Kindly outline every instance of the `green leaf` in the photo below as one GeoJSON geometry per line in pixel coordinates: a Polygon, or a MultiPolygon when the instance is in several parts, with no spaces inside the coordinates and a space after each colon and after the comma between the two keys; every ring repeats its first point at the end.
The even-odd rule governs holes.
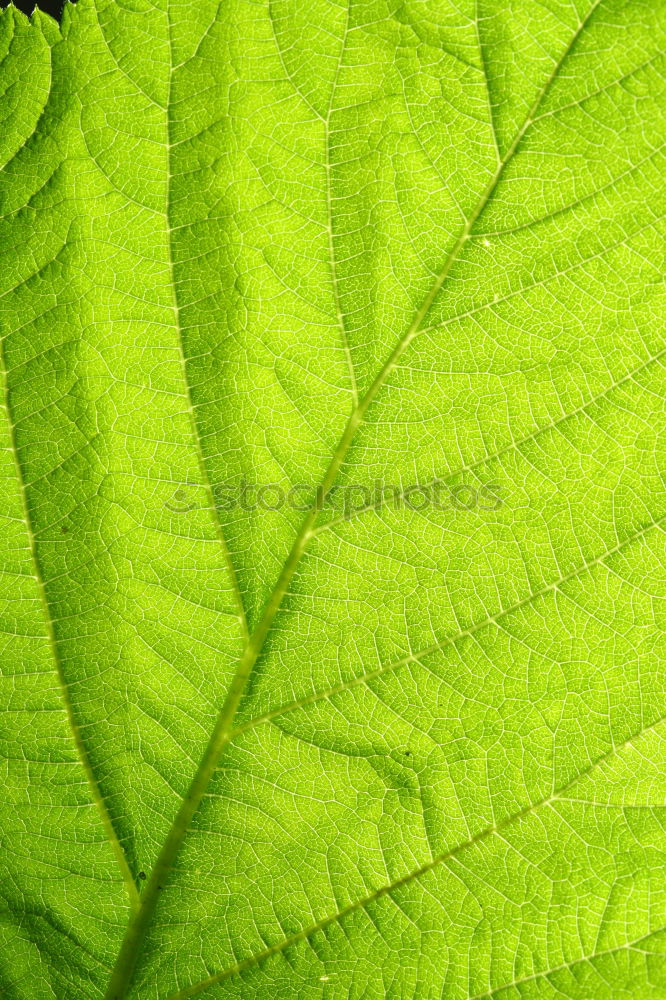
{"type": "Polygon", "coordinates": [[[658,1000],[666,995],[666,724],[663,243],[666,3],[647,0],[80,0],[57,25],[42,14],[0,13],[0,308],[2,417],[0,423],[2,806],[0,993],[5,1000],[178,1000],[198,996],[231,1000],[658,1000]]]}

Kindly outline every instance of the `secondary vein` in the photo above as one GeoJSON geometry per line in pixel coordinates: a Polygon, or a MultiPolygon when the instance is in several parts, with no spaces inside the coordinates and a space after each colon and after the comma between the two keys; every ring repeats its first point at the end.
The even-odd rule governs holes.
{"type": "Polygon", "coordinates": [[[359,910],[426,875],[438,867],[495,835],[500,835],[516,823],[526,818],[539,809],[551,806],[558,801],[567,801],[566,794],[576,783],[588,776],[598,767],[633,744],[635,740],[666,721],[666,716],[661,716],[652,723],[629,736],[621,745],[612,747],[562,786],[544,797],[507,816],[498,823],[487,826],[473,836],[432,858],[424,864],[389,883],[379,887],[364,897],[353,902],[264,950],[170,996],[167,1000],[186,1000],[231,977],[256,966],[292,946],[307,939],[350,914],[359,910]]]}
{"type": "Polygon", "coordinates": [[[87,780],[91,795],[118,866],[129,898],[131,911],[136,912],[139,905],[139,894],[124,851],[95,774],[78,722],[59,648],[39,554],[22,465],[19,456],[15,420],[12,407],[9,385],[9,370],[6,357],[5,336],[0,341],[0,364],[4,386],[4,403],[9,428],[12,456],[19,488],[23,517],[28,538],[31,558],[48,640],[53,659],[67,721],[78,756],[87,780]]]}
{"type": "Polygon", "coordinates": [[[333,83],[327,115],[323,122],[325,133],[324,141],[325,147],[326,201],[328,243],[331,278],[335,310],[349,374],[352,403],[353,407],[358,406],[358,390],[353,360],[346,328],[345,318],[342,308],[340,296],[333,228],[332,195],[332,172],[330,138],[330,123],[337,84],[339,78],[349,26],[349,6],[347,12],[347,22],[335,76],[333,83]]]}
{"type": "Polygon", "coordinates": [[[234,728],[230,738],[235,739],[243,733],[265,723],[320,701],[329,699],[348,690],[421,660],[474,635],[490,625],[495,624],[541,598],[557,591],[566,584],[581,576],[642,537],[665,520],[666,516],[649,523],[619,543],[537,591],[532,592],[521,600],[471,625],[467,628],[391,662],[356,676],[324,691],[318,691],[277,707],[251,719],[234,728]]]}

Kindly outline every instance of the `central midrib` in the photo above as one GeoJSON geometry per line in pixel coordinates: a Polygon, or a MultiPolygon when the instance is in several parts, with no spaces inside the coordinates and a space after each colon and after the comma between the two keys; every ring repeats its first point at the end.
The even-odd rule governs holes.
{"type": "MultiPolygon", "coordinates": [[[[306,514],[272,593],[253,632],[248,639],[199,766],[176,815],[141,896],[141,905],[130,917],[104,1000],[124,1000],[131,984],[138,959],[159,898],[196,812],[232,734],[234,718],[253,668],[262,651],[276,615],[311,537],[320,510],[316,503],[306,514]]],[[[442,268],[407,330],[350,416],[316,495],[326,495],[332,486],[368,409],[407,348],[420,331],[422,324],[465,245],[471,237],[473,227],[489,202],[506,167],[512,159],[562,66],[601,0],[595,0],[585,18],[579,25],[529,111],[522,125],[465,223],[442,268]]],[[[167,126],[167,171],[170,179],[171,88],[173,57],[170,61],[169,93],[166,106],[167,126]]],[[[208,481],[189,386],[185,372],[186,386],[199,454],[208,481]]],[[[223,546],[234,588],[237,592],[235,573],[224,541],[223,546]]],[[[169,262],[173,273],[173,247],[169,230],[169,262]]],[[[169,201],[167,188],[167,231],[169,227],[169,201]]],[[[175,298],[178,291],[172,281],[175,298]]]]}

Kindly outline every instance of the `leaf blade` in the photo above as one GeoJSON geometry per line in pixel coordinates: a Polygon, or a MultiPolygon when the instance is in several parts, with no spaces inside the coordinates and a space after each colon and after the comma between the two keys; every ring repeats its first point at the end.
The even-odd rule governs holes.
{"type": "MultiPolygon", "coordinates": [[[[92,320],[107,310],[115,333],[131,298],[169,333],[188,428],[184,508],[197,497],[196,528],[216,537],[217,556],[159,556],[149,585],[136,535],[121,556],[133,588],[132,629],[163,592],[179,600],[178,613],[158,625],[155,649],[210,686],[204,711],[187,708],[198,729],[188,734],[164,694],[150,705],[161,721],[156,784],[136,754],[118,773],[139,779],[162,815],[154,832],[129,796],[116,802],[153,855],[187,786],[185,762],[195,763],[225,685],[183,658],[184,644],[214,631],[231,687],[188,800],[142,896],[158,910],[133,995],[148,996],[205,979],[221,947],[244,974],[243,956],[312,941],[304,929],[343,912],[346,931],[369,947],[355,964],[342,939],[320,978],[309,954],[225,984],[223,996],[248,988],[258,997],[289,989],[305,999],[326,987],[369,996],[439,989],[456,998],[535,982],[537,991],[586,954],[619,956],[618,921],[645,931],[622,890],[624,846],[632,824],[597,835],[589,805],[571,804],[591,854],[599,859],[593,907],[577,949],[573,922],[584,879],[577,845],[567,881],[561,852],[548,868],[543,851],[568,836],[568,813],[517,831],[518,842],[492,848],[498,866],[513,873],[515,886],[489,876],[477,856],[427,882],[457,908],[450,965],[439,970],[426,941],[441,939],[447,916],[404,876],[487,825],[549,786],[566,787],[626,731],[616,705],[630,693],[616,666],[625,661],[641,680],[638,713],[649,722],[660,704],[660,686],[630,651],[644,615],[658,657],[657,624],[629,539],[661,517],[658,469],[658,380],[650,364],[661,356],[655,271],[657,131],[645,128],[658,93],[656,12],[636,3],[624,49],[617,40],[628,15],[604,3],[554,6],[541,25],[531,4],[513,19],[490,4],[467,4],[469,12],[404,10],[393,18],[353,4],[338,52],[342,10],[321,5],[332,30],[320,39],[321,77],[311,72],[300,13],[288,3],[198,7],[193,25],[178,4],[147,12],[86,0],[74,16],[67,58],[84,51],[81,132],[69,118],[72,160],[65,168],[64,187],[79,213],[106,199],[91,231],[65,235],[64,256],[80,246],[97,284],[92,320]],[[489,487],[491,468],[512,491],[510,509],[473,521],[367,503],[353,516],[315,522],[320,511],[265,513],[216,507],[215,485],[251,475],[291,488],[300,479],[361,490],[395,464],[403,500],[424,471],[489,487]],[[554,945],[536,914],[499,943],[502,895],[532,897],[531,879],[563,911],[564,941],[554,945]],[[440,656],[441,636],[462,636],[443,662],[461,666],[447,690],[420,660],[440,656]],[[216,585],[229,604],[195,594],[229,537],[216,585]],[[581,305],[600,338],[576,341],[581,305]],[[241,601],[254,636],[238,658],[241,601]],[[433,129],[431,110],[442,108],[432,86],[446,83],[443,126],[433,129]],[[492,700],[469,679],[473,664],[495,686],[492,700]],[[152,65],[142,64],[135,41],[145,35],[155,44],[152,65]],[[364,400],[346,423],[353,370],[364,400]],[[399,969],[384,950],[402,939],[409,957],[399,969]],[[617,881],[608,886],[600,859],[614,855],[617,881]],[[345,693],[348,733],[338,726],[336,697],[345,693]],[[589,119],[610,137],[598,156],[589,119]],[[476,898],[484,902],[474,935],[466,937],[476,898]],[[290,695],[313,716],[281,712],[290,695]],[[455,150],[465,168],[447,169],[442,153],[455,150]],[[317,116],[333,79],[326,129],[317,116]],[[167,651],[164,624],[183,632],[167,651]],[[525,88],[511,74],[524,55],[525,88]],[[543,683],[531,677],[536,661],[546,665],[543,683]],[[597,70],[599,41],[611,57],[597,70]],[[252,861],[253,838],[266,855],[252,861]],[[461,969],[474,954],[479,972],[461,969]],[[571,236],[585,222],[580,249],[571,236]],[[309,323],[320,338],[309,351],[309,323]],[[562,180],[560,159],[575,163],[562,180]],[[614,616],[610,594],[623,596],[614,616]]],[[[102,781],[113,784],[97,720],[91,731],[102,781]]],[[[652,979],[629,964],[616,974],[649,996],[652,979]]],[[[67,404],[85,440],[91,427],[70,386],[67,404]]],[[[164,542],[175,545],[189,511],[177,509],[164,542]]],[[[99,406],[91,408],[108,448],[114,426],[99,406]]],[[[129,986],[130,962],[124,953],[111,993],[129,986]]],[[[106,568],[93,556],[98,581],[117,571],[118,545],[106,568]]],[[[125,445],[134,466],[154,471],[139,447],[125,445]]],[[[145,744],[149,726],[136,716],[127,729],[145,744]]],[[[137,367],[140,382],[157,370],[148,352],[137,367]]],[[[640,556],[658,566],[658,547],[651,537],[640,556]]],[[[89,677],[82,688],[105,702],[117,679],[100,694],[89,677]]],[[[653,814],[643,822],[655,846],[660,836],[653,814]]],[[[630,855],[644,879],[648,850],[630,855]]],[[[646,881],[655,920],[662,904],[646,881]]],[[[116,379],[127,366],[107,352],[116,379]]],[[[130,409],[113,396],[130,428],[130,409]]],[[[142,436],[159,450],[160,432],[142,436]]],[[[133,648],[127,664],[144,664],[133,648]]]]}

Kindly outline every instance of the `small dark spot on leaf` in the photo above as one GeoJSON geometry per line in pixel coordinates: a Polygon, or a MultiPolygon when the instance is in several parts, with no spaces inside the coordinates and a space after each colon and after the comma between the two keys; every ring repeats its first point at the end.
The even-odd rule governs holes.
{"type": "Polygon", "coordinates": [[[411,751],[407,750],[405,752],[405,756],[411,756],[411,751]]]}
{"type": "Polygon", "coordinates": [[[69,530],[67,526],[62,526],[61,529],[61,533],[65,534],[68,533],[69,530]]]}
{"type": "Polygon", "coordinates": [[[145,880],[146,878],[147,877],[145,872],[144,871],[140,871],[138,874],[138,878],[141,880],[145,880]]]}

